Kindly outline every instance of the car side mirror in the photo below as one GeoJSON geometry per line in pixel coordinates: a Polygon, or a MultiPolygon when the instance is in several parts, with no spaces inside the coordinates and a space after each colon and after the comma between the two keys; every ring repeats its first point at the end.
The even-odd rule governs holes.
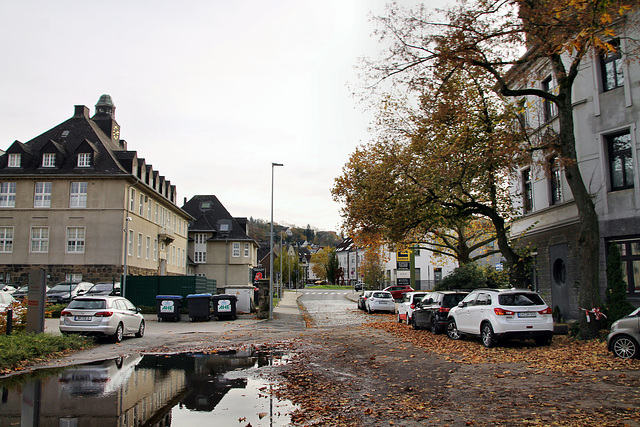
{"type": "Polygon", "coordinates": [[[466,307],[467,303],[466,305],[466,302],[462,302],[462,301],[458,303],[458,307],[466,307]]]}
{"type": "Polygon", "coordinates": [[[87,291],[81,290],[79,291],[78,291],[77,295],[79,296],[84,294],[84,293],[87,291]]]}

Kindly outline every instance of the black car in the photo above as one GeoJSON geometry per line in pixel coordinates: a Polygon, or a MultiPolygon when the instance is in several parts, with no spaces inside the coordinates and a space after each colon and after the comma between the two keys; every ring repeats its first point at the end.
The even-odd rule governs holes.
{"type": "Polygon", "coordinates": [[[90,288],[85,294],[85,296],[96,296],[103,295],[116,296],[120,296],[121,294],[120,282],[113,283],[111,282],[99,282],[90,288]]]}
{"type": "Polygon", "coordinates": [[[411,318],[411,324],[414,329],[430,329],[435,335],[444,331],[447,324],[447,317],[450,309],[458,304],[470,292],[466,291],[434,291],[426,298],[417,305],[411,318]]]}

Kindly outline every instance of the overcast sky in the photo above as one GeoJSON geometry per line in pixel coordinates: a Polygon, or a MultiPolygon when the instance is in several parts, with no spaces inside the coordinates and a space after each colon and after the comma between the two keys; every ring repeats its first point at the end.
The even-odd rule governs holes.
{"type": "MultiPolygon", "coordinates": [[[[331,198],[330,189],[355,146],[368,140],[369,117],[351,96],[346,83],[357,83],[356,58],[375,55],[381,48],[372,36],[370,13],[382,14],[386,0],[226,0],[178,1],[173,0],[47,1],[20,0],[0,2],[0,36],[3,41],[2,64],[0,68],[0,149],[6,150],[14,140],[25,142],[73,116],[74,105],[87,105],[92,113],[101,94],[110,94],[117,108],[116,117],[129,150],[134,150],[177,187],[179,206],[185,197],[214,193],[233,215],[270,220],[271,162],[285,164],[275,169],[274,222],[338,231],[340,224],[339,207],[331,198]]],[[[399,4],[416,4],[414,0],[399,0],[399,4]]]]}

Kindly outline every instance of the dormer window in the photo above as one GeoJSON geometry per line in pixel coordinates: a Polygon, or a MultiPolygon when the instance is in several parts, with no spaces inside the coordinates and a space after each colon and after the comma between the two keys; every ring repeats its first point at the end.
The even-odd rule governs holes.
{"type": "Polygon", "coordinates": [[[11,153],[9,154],[8,155],[8,167],[20,167],[21,165],[21,154],[19,153],[11,153]]]}
{"type": "Polygon", "coordinates": [[[77,166],[80,167],[90,167],[91,165],[91,154],[89,153],[79,153],[77,157],[77,166]]]}
{"type": "Polygon", "coordinates": [[[42,167],[55,167],[55,153],[44,153],[42,159],[42,167]]]}

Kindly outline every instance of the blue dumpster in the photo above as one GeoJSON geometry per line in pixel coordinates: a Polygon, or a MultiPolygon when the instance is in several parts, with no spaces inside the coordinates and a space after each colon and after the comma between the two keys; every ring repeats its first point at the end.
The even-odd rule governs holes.
{"type": "Polygon", "coordinates": [[[158,321],[166,320],[179,321],[181,312],[182,296],[178,295],[156,295],[158,321]]]}

